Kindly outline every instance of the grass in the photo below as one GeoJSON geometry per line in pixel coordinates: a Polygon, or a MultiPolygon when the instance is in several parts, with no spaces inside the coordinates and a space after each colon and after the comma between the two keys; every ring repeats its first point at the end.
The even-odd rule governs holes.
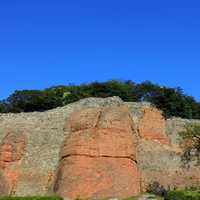
{"type": "Polygon", "coordinates": [[[63,200],[63,198],[55,196],[29,196],[25,197],[0,197],[0,200],[63,200]]]}
{"type": "MultiPolygon", "coordinates": [[[[157,200],[164,200],[164,198],[153,194],[148,193],[144,193],[140,195],[135,197],[130,197],[122,200],[138,200],[138,198],[139,198],[146,194],[146,195],[150,194],[148,195],[154,195],[155,196],[157,200]]],[[[153,198],[147,198],[150,200],[153,198]]]]}
{"type": "Polygon", "coordinates": [[[174,191],[170,191],[167,196],[168,199],[171,200],[200,200],[200,191],[185,191],[178,190],[174,191]]]}
{"type": "Polygon", "coordinates": [[[123,200],[137,200],[137,197],[129,197],[125,199],[123,200]]]}
{"type": "MultiPolygon", "coordinates": [[[[168,192],[167,199],[170,200],[200,200],[200,190],[198,191],[190,191],[178,190],[174,190],[176,191],[172,191],[168,192]]],[[[63,200],[63,198],[56,196],[29,196],[25,197],[0,197],[0,200],[63,200]]],[[[148,193],[144,193],[139,196],[126,198],[122,200],[136,200],[146,194],[147,195],[153,195],[148,193]]],[[[159,200],[164,200],[164,198],[155,195],[156,199],[159,200]]],[[[147,199],[151,200],[152,198],[150,197],[147,199]]]]}

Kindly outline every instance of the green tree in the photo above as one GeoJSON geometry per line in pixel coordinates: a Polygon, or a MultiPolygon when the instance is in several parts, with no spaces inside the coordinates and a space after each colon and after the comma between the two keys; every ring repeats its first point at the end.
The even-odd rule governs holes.
{"type": "Polygon", "coordinates": [[[114,80],[103,82],[93,82],[88,84],[74,85],[69,85],[65,86],[63,85],[51,87],[44,90],[27,90],[17,91],[12,94],[9,98],[5,100],[0,102],[0,113],[9,112],[24,112],[39,111],[43,111],[65,105],[79,100],[84,98],[91,97],[102,97],[102,98],[114,96],[119,96],[122,100],[127,101],[139,102],[143,101],[147,101],[152,103],[158,108],[162,110],[166,118],[174,116],[185,118],[189,118],[200,119],[200,103],[198,102],[192,97],[185,94],[184,93],[181,88],[175,88],[163,87],[156,84],[151,83],[149,80],[139,84],[136,84],[130,80],[126,81],[114,80]]]}
{"type": "Polygon", "coordinates": [[[12,112],[27,112],[38,111],[42,111],[54,108],[62,105],[62,101],[58,99],[52,91],[48,91],[32,90],[24,90],[22,91],[17,91],[9,97],[7,101],[10,106],[9,111],[12,112]]]}

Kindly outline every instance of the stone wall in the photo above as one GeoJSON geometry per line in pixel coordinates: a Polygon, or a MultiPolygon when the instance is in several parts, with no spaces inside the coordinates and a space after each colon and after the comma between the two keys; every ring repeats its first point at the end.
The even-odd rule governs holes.
{"type": "MultiPolygon", "coordinates": [[[[61,150],[67,137],[71,132],[68,128],[70,116],[75,112],[80,112],[85,109],[100,109],[124,106],[128,106],[129,114],[132,119],[137,143],[137,163],[141,176],[140,181],[141,191],[145,191],[149,183],[157,181],[166,187],[182,187],[200,185],[200,168],[193,166],[188,169],[184,169],[181,165],[181,161],[180,156],[182,152],[179,143],[178,132],[183,129],[186,123],[190,123],[192,121],[174,118],[165,121],[160,112],[148,103],[134,103],[132,102],[126,103],[116,96],[111,98],[88,98],[63,107],[44,112],[40,112],[13,114],[0,114],[0,195],[44,195],[53,193],[55,189],[55,184],[57,180],[57,175],[60,159],[62,154],[61,150]]],[[[80,125],[80,129],[89,125],[86,123],[80,125]]],[[[95,116],[88,120],[90,122],[95,116]]]]}

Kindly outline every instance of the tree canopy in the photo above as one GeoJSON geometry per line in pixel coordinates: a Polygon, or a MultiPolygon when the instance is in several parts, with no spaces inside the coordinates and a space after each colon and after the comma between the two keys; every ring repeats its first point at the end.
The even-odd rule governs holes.
{"type": "Polygon", "coordinates": [[[44,111],[61,106],[63,106],[81,99],[89,97],[103,97],[119,96],[122,100],[126,101],[130,101],[137,102],[146,101],[150,102],[163,111],[165,117],[178,116],[176,117],[200,119],[200,103],[196,101],[193,97],[186,95],[181,88],[175,88],[163,87],[152,83],[148,81],[138,84],[137,84],[130,80],[126,81],[111,80],[104,82],[93,82],[89,84],[58,86],[51,87],[43,90],[28,90],[16,91],[7,98],[7,99],[0,101],[0,113],[5,113],[12,112],[16,113],[21,112],[44,111]]]}

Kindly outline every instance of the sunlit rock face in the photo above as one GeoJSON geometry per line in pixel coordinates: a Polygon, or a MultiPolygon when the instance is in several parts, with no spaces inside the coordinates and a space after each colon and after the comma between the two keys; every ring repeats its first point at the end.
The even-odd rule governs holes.
{"type": "Polygon", "coordinates": [[[20,174],[20,162],[24,154],[27,140],[26,135],[23,133],[17,133],[13,131],[8,133],[7,134],[3,139],[0,145],[0,168],[1,172],[0,181],[1,181],[0,192],[4,194],[8,194],[10,195],[15,194],[15,190],[17,185],[18,178],[20,174]]]}
{"type": "Polygon", "coordinates": [[[144,107],[142,110],[142,116],[140,120],[138,125],[139,127],[139,132],[140,136],[142,139],[151,140],[164,144],[169,145],[170,143],[170,141],[166,134],[166,123],[164,118],[162,115],[161,111],[158,110],[158,109],[151,107],[144,107]]]}
{"type": "Polygon", "coordinates": [[[193,160],[188,169],[182,166],[181,156],[183,152],[180,145],[180,137],[179,132],[184,130],[186,124],[194,123],[200,123],[200,120],[189,120],[177,118],[168,119],[164,119],[161,111],[157,109],[147,102],[140,103],[130,102],[123,102],[119,97],[111,97],[109,98],[90,98],[84,99],[66,106],[43,112],[23,113],[16,114],[12,113],[6,114],[0,114],[0,196],[20,196],[51,195],[55,193],[71,199],[78,197],[83,198],[129,197],[147,189],[149,184],[154,182],[158,182],[166,188],[170,187],[172,188],[198,187],[200,184],[200,166],[196,166],[193,160]]]}
{"type": "Polygon", "coordinates": [[[61,196],[68,197],[73,199],[78,197],[83,198],[89,198],[124,197],[136,195],[140,192],[140,174],[137,165],[137,156],[136,154],[137,138],[133,123],[128,110],[124,105],[119,107],[91,109],[86,109],[73,113],[67,121],[66,124],[66,129],[69,133],[64,142],[61,153],[61,159],[58,171],[57,179],[55,187],[55,191],[61,196]]]}

